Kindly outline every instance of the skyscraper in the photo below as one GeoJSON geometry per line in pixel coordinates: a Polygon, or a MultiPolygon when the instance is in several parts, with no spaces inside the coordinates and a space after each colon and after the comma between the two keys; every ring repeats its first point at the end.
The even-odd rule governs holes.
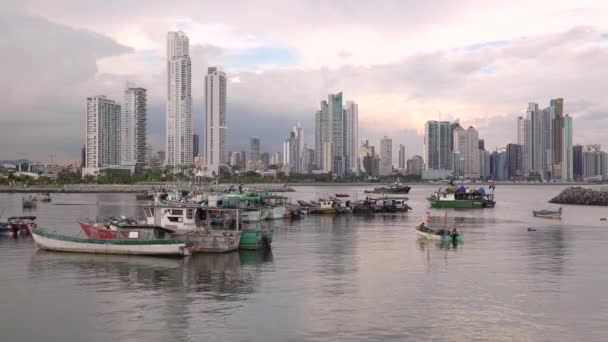
{"type": "MultiPolygon", "coordinates": [[[[315,160],[321,163],[320,167],[324,170],[329,169],[339,176],[343,176],[346,169],[348,159],[345,155],[345,136],[350,139],[350,135],[345,135],[345,130],[344,113],[342,101],[342,93],[328,95],[328,101],[322,101],[320,110],[315,113],[315,149],[316,153],[315,160]],[[327,157],[324,152],[329,150],[325,146],[326,143],[332,143],[332,156],[327,157]],[[331,161],[331,166],[324,165],[327,161],[331,161]]],[[[355,129],[350,124],[349,127],[355,129]]]]}
{"type": "Polygon", "coordinates": [[[193,157],[197,157],[199,154],[199,146],[200,144],[199,139],[199,135],[197,134],[193,134],[193,157]]]}
{"type": "Polygon", "coordinates": [[[415,175],[420,176],[422,175],[423,163],[423,159],[421,156],[415,155],[412,158],[407,160],[407,172],[405,172],[409,175],[415,175]]]}
{"type": "Polygon", "coordinates": [[[507,157],[507,177],[510,179],[516,179],[522,176],[523,160],[523,150],[521,145],[515,144],[508,144],[506,149],[507,157]]]}
{"type": "Polygon", "coordinates": [[[577,180],[581,178],[583,174],[583,146],[581,145],[574,145],[573,148],[573,180],[577,180]]]}
{"type": "Polygon", "coordinates": [[[451,127],[452,143],[452,168],[454,176],[464,176],[465,172],[465,151],[467,144],[467,135],[465,130],[459,125],[455,126],[452,123],[451,127]]]}
{"type": "Polygon", "coordinates": [[[553,155],[552,162],[553,167],[552,172],[553,179],[562,179],[563,170],[564,142],[564,126],[563,103],[563,98],[558,98],[556,99],[551,99],[550,104],[550,109],[552,121],[551,125],[552,131],[552,151],[553,155]]]}
{"type": "Polygon", "coordinates": [[[227,163],[227,83],[226,74],[216,67],[209,67],[205,79],[205,118],[204,123],[205,141],[204,146],[206,163],[209,171],[218,174],[220,166],[227,163]]]}
{"type": "Polygon", "coordinates": [[[304,134],[303,129],[299,123],[293,127],[294,139],[292,143],[292,147],[294,152],[290,157],[290,162],[292,166],[292,172],[299,173],[303,173],[302,163],[304,151],[304,134]]]}
{"type": "Polygon", "coordinates": [[[260,160],[260,138],[256,136],[250,138],[250,160],[254,162],[255,163],[260,160]]]}
{"type": "Polygon", "coordinates": [[[332,167],[333,147],[333,143],[329,142],[325,142],[323,146],[323,156],[324,160],[323,161],[323,171],[326,173],[332,172],[332,167]]]}
{"type": "Polygon", "coordinates": [[[524,145],[525,137],[525,120],[523,116],[519,116],[517,120],[517,144],[521,145],[522,146],[524,145]]]}
{"type": "Polygon", "coordinates": [[[479,136],[477,131],[474,127],[470,126],[466,131],[466,145],[464,151],[464,177],[471,178],[475,179],[480,177],[479,172],[479,136]]]}
{"type": "Polygon", "coordinates": [[[392,139],[385,136],[380,142],[380,175],[383,176],[392,175],[392,139]]]}
{"type": "Polygon", "coordinates": [[[405,146],[402,144],[399,145],[399,148],[398,159],[399,157],[398,166],[400,170],[400,171],[405,170],[406,166],[405,150],[405,146]]]}
{"type": "Polygon", "coordinates": [[[191,164],[193,160],[192,141],[192,105],[191,82],[191,62],[189,54],[189,39],[183,31],[176,32],[168,32],[167,37],[167,92],[166,115],[166,163],[175,166],[186,164],[191,164]]]}
{"type": "Polygon", "coordinates": [[[147,114],[147,106],[146,89],[142,88],[135,88],[127,87],[124,92],[124,105],[121,117],[121,158],[120,165],[134,167],[136,166],[141,167],[145,165],[146,161],[146,136],[147,114]]]}
{"type": "Polygon", "coordinates": [[[120,164],[120,156],[121,106],[114,101],[106,98],[105,96],[96,96],[87,98],[87,114],[85,140],[86,152],[85,164],[84,167],[88,170],[83,170],[83,176],[89,174],[93,175],[97,173],[100,168],[108,166],[116,166],[120,164]]]}
{"type": "Polygon", "coordinates": [[[359,174],[359,157],[358,144],[359,140],[358,133],[358,104],[353,101],[347,101],[345,110],[344,111],[344,139],[345,153],[347,164],[348,164],[347,171],[352,174],[357,175],[359,174]]]}
{"type": "Polygon", "coordinates": [[[562,172],[561,176],[563,181],[571,181],[574,179],[573,162],[573,152],[572,129],[572,117],[567,115],[563,117],[562,142],[562,172]]]}
{"type": "Polygon", "coordinates": [[[444,178],[450,176],[452,173],[449,156],[450,150],[450,122],[444,121],[428,121],[425,125],[424,148],[423,158],[424,160],[423,173],[422,177],[425,179],[431,179],[444,178]]]}

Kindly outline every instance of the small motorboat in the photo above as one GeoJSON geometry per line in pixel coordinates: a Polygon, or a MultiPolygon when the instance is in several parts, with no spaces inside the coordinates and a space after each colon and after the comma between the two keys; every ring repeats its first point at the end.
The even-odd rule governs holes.
{"type": "Polygon", "coordinates": [[[434,240],[442,242],[451,243],[462,243],[464,239],[462,234],[454,230],[450,232],[449,228],[445,228],[433,229],[427,226],[423,222],[416,227],[416,233],[421,237],[430,240],[434,240]]]}
{"type": "Polygon", "coordinates": [[[337,193],[336,192],[335,197],[340,198],[345,198],[350,197],[350,195],[346,193],[337,193]]]}
{"type": "Polygon", "coordinates": [[[39,196],[39,201],[42,202],[51,202],[51,197],[50,193],[41,193],[39,196]]]}
{"type": "Polygon", "coordinates": [[[547,210],[533,211],[533,216],[536,217],[552,219],[561,219],[562,213],[562,207],[561,207],[557,210],[547,210]]]}
{"type": "Polygon", "coordinates": [[[33,221],[37,218],[34,216],[16,216],[12,217],[8,217],[7,222],[0,223],[0,235],[9,235],[15,237],[20,236],[26,236],[30,233],[31,229],[36,228],[36,223],[33,221]]]}
{"type": "Polygon", "coordinates": [[[29,195],[28,196],[24,196],[22,199],[22,207],[25,208],[35,208],[37,205],[37,199],[35,196],[29,195]]]}

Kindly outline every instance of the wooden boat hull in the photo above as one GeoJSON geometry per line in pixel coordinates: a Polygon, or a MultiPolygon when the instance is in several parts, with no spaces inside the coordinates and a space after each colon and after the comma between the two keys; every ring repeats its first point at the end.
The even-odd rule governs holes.
{"type": "Polygon", "coordinates": [[[184,242],[189,249],[193,252],[202,253],[223,253],[233,251],[238,249],[242,231],[214,231],[212,230],[208,232],[202,231],[201,232],[195,231],[191,231],[183,233],[178,233],[171,235],[175,238],[184,242]]]}
{"type": "Polygon", "coordinates": [[[266,207],[261,209],[262,211],[262,216],[267,220],[285,219],[286,207],[284,206],[276,206],[274,207],[266,207]]]}
{"type": "MultiPolygon", "coordinates": [[[[453,242],[453,238],[449,235],[440,235],[424,232],[417,229],[416,228],[416,233],[421,237],[428,240],[440,241],[441,242],[451,243],[453,242]]],[[[463,238],[462,234],[459,234],[457,238],[457,239],[458,244],[463,242],[463,238]]]]}
{"type": "Polygon", "coordinates": [[[310,213],[315,214],[335,214],[336,212],[336,208],[332,207],[330,208],[315,208],[310,211],[310,213]]]}
{"type": "Polygon", "coordinates": [[[66,236],[48,232],[38,229],[32,229],[31,233],[39,249],[43,249],[56,251],[86,253],[103,254],[145,255],[155,255],[182,256],[190,254],[184,243],[176,240],[148,240],[144,241],[140,240],[106,240],[82,238],[66,236]]]}
{"type": "Polygon", "coordinates": [[[536,217],[550,219],[561,219],[561,213],[549,214],[541,214],[534,212],[533,211],[533,216],[536,217]]]}
{"type": "Polygon", "coordinates": [[[271,245],[273,238],[274,229],[260,229],[256,230],[243,230],[241,236],[239,243],[239,249],[246,250],[255,250],[261,248],[267,248],[271,245]]]}
{"type": "Polygon", "coordinates": [[[432,208],[493,208],[495,204],[494,202],[481,201],[473,200],[449,200],[451,201],[429,199],[430,204],[432,208]]]}
{"type": "Polygon", "coordinates": [[[242,222],[247,223],[260,222],[261,220],[261,211],[259,210],[242,210],[241,213],[242,222]]]}

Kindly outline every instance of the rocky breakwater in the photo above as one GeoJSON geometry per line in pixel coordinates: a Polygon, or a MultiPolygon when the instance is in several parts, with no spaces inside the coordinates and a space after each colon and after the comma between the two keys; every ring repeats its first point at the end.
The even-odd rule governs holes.
{"type": "Polygon", "coordinates": [[[562,204],[585,205],[608,206],[608,191],[602,191],[579,187],[569,187],[561,192],[560,194],[549,201],[551,203],[562,204]]]}

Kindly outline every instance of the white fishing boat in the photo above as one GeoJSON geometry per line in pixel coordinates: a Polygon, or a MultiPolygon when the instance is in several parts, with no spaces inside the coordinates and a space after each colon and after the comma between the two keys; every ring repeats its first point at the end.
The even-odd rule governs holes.
{"type": "Polygon", "coordinates": [[[194,203],[157,203],[151,206],[144,207],[144,212],[147,224],[157,225],[174,231],[172,236],[186,243],[193,252],[206,252],[217,253],[232,251],[238,249],[240,237],[242,233],[240,223],[240,209],[228,208],[204,207],[194,203]]]}
{"type": "Polygon", "coordinates": [[[173,239],[141,240],[137,234],[130,234],[128,238],[124,239],[99,239],[83,238],[58,234],[38,228],[35,228],[30,231],[39,249],[43,249],[56,251],[86,253],[109,254],[142,255],[156,255],[179,256],[189,255],[190,251],[184,242],[173,239]]]}
{"type": "Polygon", "coordinates": [[[262,212],[262,217],[267,220],[285,219],[286,214],[286,208],[287,210],[286,202],[287,198],[282,196],[268,196],[264,198],[264,206],[261,208],[262,212]]]}
{"type": "Polygon", "coordinates": [[[331,200],[318,199],[320,200],[316,203],[319,203],[319,206],[312,208],[310,212],[313,214],[333,214],[337,212],[336,204],[337,203],[331,200]]]}

